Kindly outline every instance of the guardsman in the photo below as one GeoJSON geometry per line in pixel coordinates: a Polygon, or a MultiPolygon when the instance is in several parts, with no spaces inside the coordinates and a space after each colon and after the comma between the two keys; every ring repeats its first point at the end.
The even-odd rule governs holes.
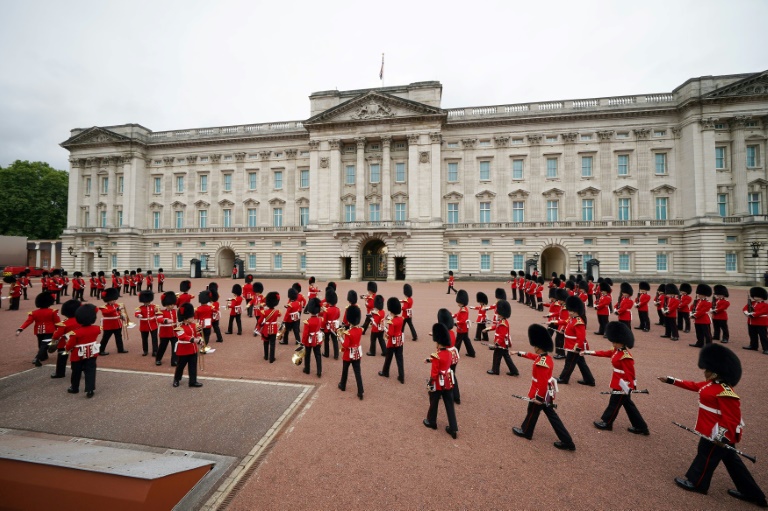
{"type": "Polygon", "coordinates": [[[517,286],[519,291],[518,298],[518,303],[524,303],[526,298],[524,290],[526,283],[525,273],[522,269],[518,271],[517,286]]]}
{"type": "Polygon", "coordinates": [[[451,291],[457,292],[454,288],[454,284],[455,280],[453,271],[449,271],[448,274],[449,274],[448,281],[448,289],[447,294],[451,294],[451,291]]]}
{"type": "Polygon", "coordinates": [[[600,297],[595,306],[599,327],[595,335],[604,335],[605,328],[609,321],[610,309],[612,300],[610,296],[611,290],[611,286],[604,280],[599,284],[600,293],[600,297]]]}
{"type": "Polygon", "coordinates": [[[323,341],[322,320],[318,316],[321,311],[319,299],[315,298],[307,302],[307,311],[310,316],[304,323],[302,334],[301,342],[306,352],[304,358],[304,367],[303,372],[309,375],[311,368],[311,364],[312,354],[314,354],[317,368],[317,377],[321,377],[322,373],[322,366],[321,345],[323,341]]]}
{"type": "Polygon", "coordinates": [[[64,287],[64,280],[61,274],[61,270],[57,269],[53,271],[54,292],[56,301],[56,304],[60,304],[60,297],[63,291],[64,287]]]}
{"type": "Polygon", "coordinates": [[[535,293],[536,303],[536,310],[540,312],[543,311],[543,294],[544,286],[545,282],[543,276],[537,276],[537,284],[535,293]]]}
{"type": "Polygon", "coordinates": [[[146,287],[146,290],[151,291],[153,291],[153,281],[152,270],[147,270],[146,275],[144,278],[144,282],[146,287]]]}
{"type": "Polygon", "coordinates": [[[325,337],[323,357],[330,357],[330,345],[333,344],[333,358],[338,360],[339,352],[339,342],[336,332],[340,325],[340,311],[337,305],[338,298],[333,288],[328,287],[325,292],[325,298],[321,305],[323,310],[322,317],[323,328],[325,337]]]}
{"type": "Polygon", "coordinates": [[[128,278],[129,284],[129,295],[136,295],[137,283],[136,275],[136,271],[135,270],[131,270],[128,278]]]}
{"type": "Polygon", "coordinates": [[[144,281],[144,276],[141,268],[137,268],[136,273],[136,288],[137,292],[141,292],[144,281]]]}
{"type": "Polygon", "coordinates": [[[264,359],[272,363],[275,361],[275,351],[276,335],[278,332],[278,325],[280,316],[280,312],[277,307],[281,298],[277,292],[272,291],[267,294],[264,301],[264,309],[259,317],[258,329],[263,341],[264,349],[264,359]]]}
{"type": "MultiPolygon", "coordinates": [[[[99,271],[101,272],[98,272],[97,285],[97,298],[101,297],[103,292],[106,288],[107,281],[106,280],[105,274],[103,271],[99,271]]],[[[119,294],[118,292],[118,296],[119,298],[119,294]]]]}
{"type": "Polygon", "coordinates": [[[242,287],[238,284],[234,284],[232,288],[233,298],[228,300],[228,306],[230,313],[228,327],[226,334],[233,334],[233,328],[235,321],[237,325],[237,335],[242,335],[242,322],[241,318],[243,298],[242,297],[242,287]]]}
{"type": "Polygon", "coordinates": [[[701,436],[699,441],[697,454],[684,478],[675,478],[675,483],[683,489],[704,494],[708,492],[713,473],[722,460],[729,474],[737,489],[729,489],[727,494],[738,499],[753,503],[761,507],[768,507],[765,496],[753,478],[737,453],[727,447],[732,447],[741,440],[743,423],[741,413],[739,396],[734,391],[742,376],[742,367],[739,359],[730,349],[717,344],[712,344],[703,348],[700,353],[698,367],[704,370],[704,381],[698,382],[677,379],[670,376],[657,378],[663,382],[698,393],[699,401],[698,414],[695,429],[701,436]]]}
{"type": "Polygon", "coordinates": [[[566,354],[566,360],[561,375],[557,379],[558,384],[568,384],[571,374],[577,364],[582,374],[582,380],[577,381],[580,385],[595,386],[595,380],[585,360],[579,354],[589,348],[586,339],[586,323],[585,308],[583,303],[578,297],[572,296],[566,299],[565,308],[569,315],[568,322],[563,329],[564,345],[564,350],[566,354]]]}
{"type": "Polygon", "coordinates": [[[85,389],[87,398],[93,397],[95,390],[95,385],[97,365],[96,361],[100,353],[98,337],[101,332],[101,328],[95,324],[98,310],[96,306],[91,304],[83,304],[76,310],[75,317],[78,327],[65,335],[66,342],[65,346],[66,352],[70,354],[71,378],[71,385],[66,391],[71,394],[78,394],[81,376],[85,374],[85,389]]]}
{"type": "Polygon", "coordinates": [[[387,349],[383,369],[377,374],[388,378],[391,361],[393,356],[395,357],[398,370],[398,381],[404,385],[403,341],[403,321],[401,315],[402,310],[399,300],[395,297],[391,297],[386,301],[387,309],[390,314],[387,318],[385,325],[387,329],[385,336],[387,349]]]}
{"type": "Polygon", "coordinates": [[[131,278],[130,273],[128,270],[124,270],[123,276],[122,279],[123,295],[128,295],[131,285],[131,278]]]}
{"type": "Polygon", "coordinates": [[[201,387],[204,385],[197,381],[198,345],[201,341],[198,331],[198,328],[194,318],[194,308],[191,303],[185,303],[179,307],[178,317],[181,322],[180,326],[177,330],[177,340],[175,350],[178,360],[174,376],[173,387],[178,387],[183,376],[184,368],[188,366],[189,382],[189,387],[194,388],[201,387]]]}
{"type": "Polygon", "coordinates": [[[459,310],[453,316],[456,326],[456,344],[455,349],[460,353],[462,342],[466,344],[466,353],[468,357],[473,358],[477,355],[470,341],[468,333],[470,324],[468,304],[468,293],[464,290],[459,290],[456,295],[456,302],[459,306],[459,310]]]}
{"type": "Polygon", "coordinates": [[[461,400],[460,391],[456,374],[457,365],[460,359],[459,351],[456,346],[457,340],[456,332],[453,329],[456,324],[454,320],[454,316],[446,309],[442,308],[438,310],[437,316],[437,320],[441,325],[445,326],[448,331],[450,340],[450,344],[448,348],[451,354],[451,364],[450,368],[452,372],[453,380],[453,396],[454,404],[460,404],[461,400]]]}
{"type": "Polygon", "coordinates": [[[374,305],[377,291],[377,283],[372,281],[367,283],[367,294],[365,298],[365,302],[366,312],[365,320],[362,326],[363,331],[363,335],[365,335],[368,327],[372,321],[372,312],[376,305],[374,305]]]}
{"type": "Polygon", "coordinates": [[[413,292],[412,288],[410,284],[404,284],[403,288],[403,292],[405,299],[401,301],[403,321],[403,328],[405,331],[405,325],[409,326],[412,339],[412,341],[417,341],[418,339],[413,323],[413,300],[412,296],[413,292]]]}
{"type": "Polygon", "coordinates": [[[678,309],[677,326],[679,332],[681,330],[685,333],[690,332],[690,314],[692,310],[692,305],[693,299],[691,295],[692,291],[692,286],[686,282],[681,284],[679,289],[680,293],[680,304],[678,309]]]}
{"type": "Polygon", "coordinates": [[[665,286],[665,306],[662,312],[664,313],[665,321],[665,334],[659,337],[668,338],[674,341],[680,340],[677,325],[677,316],[680,303],[680,299],[678,298],[679,292],[675,284],[667,283],[665,286]]]}
{"type": "Polygon", "coordinates": [[[743,309],[744,314],[747,316],[748,332],[750,340],[749,346],[744,346],[743,349],[750,350],[758,350],[758,339],[762,348],[764,354],[768,354],[768,302],[768,292],[765,288],[759,287],[752,287],[749,292],[748,304],[743,309]]]}
{"type": "MultiPolygon", "coordinates": [[[[97,277],[97,273],[92,271],[90,276],[89,283],[89,297],[99,298],[97,289],[98,281],[97,277]]],[[[44,288],[46,288],[44,284],[44,288]]]]}
{"type": "Polygon", "coordinates": [[[158,271],[157,279],[158,285],[158,292],[163,294],[164,290],[163,289],[165,277],[163,268],[159,268],[158,271]]]}
{"type": "Polygon", "coordinates": [[[308,288],[307,299],[308,301],[312,299],[318,297],[320,290],[316,285],[316,281],[314,276],[311,276],[308,281],[308,288]]]}
{"type": "Polygon", "coordinates": [[[697,298],[693,303],[693,309],[690,314],[694,320],[694,326],[697,340],[695,344],[689,344],[689,346],[696,347],[701,347],[712,343],[711,320],[710,313],[712,305],[710,299],[712,295],[712,288],[706,284],[698,284],[696,291],[697,298]]]}
{"type": "Polygon", "coordinates": [[[665,295],[666,285],[662,283],[658,287],[654,299],[654,305],[657,307],[658,321],[657,325],[661,326],[665,326],[665,322],[664,315],[663,311],[665,307],[666,297],[665,295]]]}
{"type": "Polygon", "coordinates": [[[483,341],[488,342],[488,335],[485,330],[486,324],[486,318],[488,303],[488,298],[486,294],[482,292],[476,292],[476,299],[477,305],[470,307],[473,310],[477,310],[476,324],[477,326],[474,341],[483,341]]]}
{"type": "Polygon", "coordinates": [[[83,303],[85,301],[84,296],[84,290],[86,286],[85,281],[81,272],[78,271],[74,273],[73,286],[73,298],[79,300],[83,303]]]}
{"type": "Polygon", "coordinates": [[[178,308],[185,303],[190,303],[193,297],[189,292],[191,288],[191,281],[185,280],[180,282],[180,293],[177,297],[177,302],[176,304],[178,308]]]}
{"type": "Polygon", "coordinates": [[[134,315],[139,321],[139,328],[142,341],[142,345],[143,351],[142,356],[148,356],[149,340],[151,336],[152,356],[156,358],[158,349],[158,330],[159,326],[158,317],[162,317],[162,312],[152,303],[154,299],[154,293],[148,289],[139,294],[139,301],[142,305],[136,308],[134,315]]]}
{"type": "Polygon", "coordinates": [[[12,275],[4,277],[3,281],[9,285],[8,295],[9,297],[9,310],[19,310],[19,305],[20,299],[22,292],[22,287],[15,276],[12,275]]]}
{"type": "MultiPolygon", "coordinates": [[[[551,321],[552,328],[556,331],[555,343],[556,351],[563,351],[565,341],[564,332],[566,327],[570,320],[570,314],[565,305],[569,297],[570,299],[567,289],[559,288],[556,291],[556,298],[560,306],[559,315],[551,321]]],[[[562,353],[556,353],[553,359],[564,359],[566,354],[562,353]]]]}
{"type": "Polygon", "coordinates": [[[375,356],[376,354],[377,342],[380,347],[382,356],[386,356],[386,344],[384,340],[384,335],[386,330],[385,321],[386,311],[384,308],[384,299],[383,295],[377,295],[374,300],[374,306],[371,312],[371,323],[370,346],[369,351],[365,354],[368,356],[375,356]]]}
{"type": "Polygon", "coordinates": [[[600,421],[593,422],[596,428],[602,430],[612,430],[613,423],[617,417],[619,410],[623,407],[632,425],[627,429],[630,433],[649,436],[649,430],[647,425],[631,398],[632,391],[636,390],[636,377],[633,357],[629,350],[634,347],[634,338],[630,328],[621,322],[615,321],[607,324],[605,337],[612,343],[614,349],[597,351],[585,351],[581,354],[610,358],[613,368],[612,377],[610,385],[611,392],[608,406],[603,413],[600,421]]]}
{"type": "Polygon", "coordinates": [[[64,378],[66,374],[66,369],[68,358],[66,351],[66,341],[65,334],[74,330],[79,326],[75,317],[77,309],[83,304],[78,300],[73,299],[65,302],[60,309],[60,315],[67,319],[56,324],[56,329],[48,348],[49,353],[57,352],[56,367],[55,371],[51,376],[52,379],[64,378]]]}
{"type": "Polygon", "coordinates": [[[284,306],[286,310],[283,319],[281,326],[281,330],[284,330],[283,337],[279,342],[282,344],[288,344],[288,336],[292,331],[294,335],[296,344],[299,344],[301,338],[300,331],[300,325],[301,305],[298,301],[298,293],[294,287],[289,288],[287,294],[289,302],[284,306]]]}
{"type": "Polygon", "coordinates": [[[252,303],[254,295],[253,286],[253,275],[249,274],[245,276],[244,283],[242,287],[242,292],[243,300],[245,304],[247,315],[249,318],[253,317],[253,305],[252,303]]]}
{"type": "Polygon", "coordinates": [[[620,296],[617,307],[616,307],[614,312],[618,317],[618,321],[624,323],[628,328],[632,329],[632,310],[635,304],[631,297],[634,293],[632,286],[627,282],[622,282],[620,286],[620,296]]]}
{"type": "Polygon", "coordinates": [[[349,290],[347,296],[347,300],[348,304],[345,310],[344,315],[342,319],[342,325],[348,328],[350,325],[346,318],[346,314],[349,308],[354,307],[360,307],[357,305],[358,299],[358,294],[353,290],[349,290]]]}
{"type": "Polygon", "coordinates": [[[24,270],[20,275],[19,282],[22,287],[23,297],[24,300],[28,300],[27,291],[28,288],[31,287],[31,282],[28,276],[28,270],[24,270]]]}
{"type": "Polygon", "coordinates": [[[493,356],[492,369],[487,371],[487,374],[498,375],[500,370],[500,362],[503,357],[508,368],[507,375],[518,377],[519,373],[509,354],[509,349],[511,345],[510,339],[508,318],[511,316],[511,305],[505,300],[500,300],[496,305],[496,313],[499,317],[499,322],[486,328],[485,331],[494,331],[495,335],[494,342],[494,351],[493,356]]]}
{"type": "Polygon", "coordinates": [[[516,302],[517,298],[517,291],[518,287],[517,282],[517,276],[516,271],[510,271],[510,280],[507,281],[511,288],[511,300],[516,302]]]}
{"type": "Polygon", "coordinates": [[[163,309],[159,318],[160,323],[159,332],[159,344],[156,355],[156,365],[161,365],[163,356],[170,342],[171,345],[171,366],[177,366],[177,358],[175,350],[176,346],[177,336],[175,329],[179,326],[178,313],[176,306],[177,298],[174,292],[170,291],[164,293],[161,297],[161,303],[163,309]]]}
{"type": "MultiPolygon", "coordinates": [[[[356,381],[358,391],[357,396],[362,401],[364,392],[360,366],[362,353],[361,342],[362,330],[359,326],[360,320],[360,309],[356,306],[347,309],[346,317],[350,326],[349,329],[343,329],[339,330],[343,364],[341,378],[338,388],[342,391],[346,391],[346,386],[349,366],[352,366],[356,381]]],[[[328,295],[328,291],[326,291],[326,300],[329,300],[328,295]]]]}
{"type": "Polygon", "coordinates": [[[719,284],[713,287],[712,311],[713,331],[713,340],[717,340],[724,344],[728,343],[730,339],[728,324],[728,308],[730,307],[729,294],[727,287],[719,284]],[[722,333],[722,341],[721,338],[721,331],[722,333]]]}
{"type": "Polygon", "coordinates": [[[442,398],[448,419],[448,424],[445,429],[453,439],[457,438],[458,428],[455,413],[453,397],[453,375],[451,369],[451,354],[448,349],[450,345],[450,337],[447,328],[439,323],[435,323],[432,328],[432,336],[436,344],[437,351],[424,361],[431,364],[430,378],[426,381],[430,404],[427,414],[427,418],[422,421],[426,428],[437,429],[437,414],[439,402],[442,398]]]}
{"type": "Polygon", "coordinates": [[[641,281],[638,286],[639,290],[635,300],[635,307],[637,308],[639,320],[639,326],[633,328],[648,332],[650,329],[649,308],[649,304],[651,297],[649,293],[650,289],[649,282],[641,281]]]}
{"type": "Polygon", "coordinates": [[[120,289],[122,282],[122,280],[119,273],[116,269],[113,269],[111,273],[111,287],[114,288],[120,289]]]}
{"type": "Polygon", "coordinates": [[[232,279],[237,279],[238,277],[238,269],[237,264],[234,264],[233,267],[231,275],[232,275],[232,279]]]}
{"type": "Polygon", "coordinates": [[[219,343],[223,342],[223,337],[220,328],[220,321],[221,317],[218,288],[218,284],[212,282],[208,287],[210,295],[210,305],[212,309],[212,330],[216,337],[216,342],[219,343]]]}
{"type": "Polygon", "coordinates": [[[264,304],[264,297],[263,293],[264,289],[262,282],[254,282],[252,287],[253,291],[251,301],[246,305],[249,307],[256,319],[257,326],[259,322],[259,317],[262,313],[262,311],[264,304]]]}
{"type": "Polygon", "coordinates": [[[102,315],[102,324],[103,336],[101,342],[99,355],[105,356],[109,354],[106,350],[108,342],[113,335],[119,353],[127,353],[128,351],[124,349],[122,334],[123,324],[122,315],[127,311],[121,311],[121,306],[115,302],[119,298],[118,290],[111,288],[107,288],[102,295],[105,305],[98,308],[102,315]]]}
{"type": "Polygon", "coordinates": [[[595,288],[594,278],[591,274],[587,278],[587,289],[588,299],[587,306],[591,308],[594,306],[594,299],[596,291],[595,288]]]}
{"type": "Polygon", "coordinates": [[[299,304],[299,312],[301,316],[306,307],[307,301],[302,292],[302,288],[300,282],[296,282],[291,286],[297,291],[297,297],[296,299],[299,304]]]}
{"type": "Polygon", "coordinates": [[[32,363],[37,367],[43,366],[41,362],[48,359],[48,348],[54,333],[56,329],[56,325],[61,322],[58,311],[50,308],[54,303],[54,298],[49,292],[42,292],[35,297],[35,305],[37,309],[28,313],[28,317],[16,331],[16,336],[18,336],[29,326],[34,323],[34,332],[37,338],[37,353],[32,363]]]}

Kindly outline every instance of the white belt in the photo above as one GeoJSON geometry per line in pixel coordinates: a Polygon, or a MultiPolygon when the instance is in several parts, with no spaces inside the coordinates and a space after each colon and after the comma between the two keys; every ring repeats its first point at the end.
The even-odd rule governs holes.
{"type": "Polygon", "coordinates": [[[625,374],[625,371],[623,370],[618,369],[614,368],[613,371],[620,374],[625,374]]]}
{"type": "Polygon", "coordinates": [[[721,411],[718,409],[712,408],[702,404],[703,403],[699,403],[699,407],[705,410],[718,415],[722,415],[721,411]]]}
{"type": "Polygon", "coordinates": [[[537,382],[538,382],[537,378],[533,377],[532,376],[532,381],[537,382]]]}
{"type": "Polygon", "coordinates": [[[94,353],[88,351],[90,350],[100,350],[100,341],[96,341],[94,342],[77,346],[78,350],[78,356],[82,357],[86,357],[87,354],[90,359],[90,355],[94,353]]]}
{"type": "Polygon", "coordinates": [[[563,337],[570,339],[577,339],[577,337],[576,336],[572,336],[566,335],[563,337]]]}

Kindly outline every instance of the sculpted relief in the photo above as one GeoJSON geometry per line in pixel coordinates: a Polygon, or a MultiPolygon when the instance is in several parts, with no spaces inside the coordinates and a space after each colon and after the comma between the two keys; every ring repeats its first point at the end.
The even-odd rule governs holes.
{"type": "Polygon", "coordinates": [[[373,101],[372,101],[359,108],[352,116],[353,119],[373,119],[394,117],[395,114],[392,112],[390,107],[373,101]]]}

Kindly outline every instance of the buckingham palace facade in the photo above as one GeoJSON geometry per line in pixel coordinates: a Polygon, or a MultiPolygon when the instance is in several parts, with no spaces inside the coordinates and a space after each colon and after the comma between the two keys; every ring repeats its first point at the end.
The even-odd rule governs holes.
{"type": "Polygon", "coordinates": [[[599,273],[634,279],[752,282],[768,267],[768,176],[765,163],[768,128],[768,72],[692,78],[670,92],[637,95],[444,109],[441,105],[442,84],[433,81],[363,90],[317,92],[310,95],[310,117],[305,120],[154,132],[138,124],[74,129],[62,146],[70,152],[68,226],[62,237],[64,267],[84,271],[163,268],[169,274],[188,273],[191,259],[200,259],[211,275],[229,275],[236,257],[243,261],[245,272],[267,277],[314,275],[317,279],[437,280],[451,270],[460,278],[502,278],[535,262],[544,274],[584,272],[589,260],[599,260],[599,273]]]}

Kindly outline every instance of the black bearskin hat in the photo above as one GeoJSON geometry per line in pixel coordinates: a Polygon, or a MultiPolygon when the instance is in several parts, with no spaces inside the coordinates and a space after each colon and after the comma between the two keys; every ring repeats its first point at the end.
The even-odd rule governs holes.
{"type": "Polygon", "coordinates": [[[529,344],[534,347],[536,347],[548,353],[554,351],[554,343],[547,328],[539,324],[531,324],[528,329],[528,334],[529,344]]]}
{"type": "Polygon", "coordinates": [[[370,293],[376,293],[378,289],[377,283],[372,281],[371,281],[367,283],[367,291],[370,293]]]}
{"type": "Polygon", "coordinates": [[[486,294],[482,292],[477,292],[476,295],[476,301],[481,304],[486,305],[488,304],[488,298],[486,294]]]}
{"type": "Polygon", "coordinates": [[[231,291],[234,295],[239,296],[242,294],[242,288],[240,284],[234,284],[232,287],[232,291],[231,291]]]}
{"type": "Polygon", "coordinates": [[[617,321],[612,321],[607,324],[605,330],[605,336],[610,342],[619,343],[630,349],[634,347],[634,337],[631,329],[621,322],[617,321]]]}
{"type": "Polygon", "coordinates": [[[299,282],[295,282],[292,286],[298,293],[301,293],[302,288],[300,283],[299,282]]]}
{"type": "Polygon", "coordinates": [[[35,306],[39,308],[47,308],[54,304],[55,300],[54,296],[48,292],[40,292],[35,298],[35,306]]]}
{"type": "Polygon", "coordinates": [[[496,300],[506,300],[507,298],[506,291],[502,288],[496,288],[495,292],[495,296],[496,300]]]}
{"type": "Polygon", "coordinates": [[[333,289],[335,291],[337,288],[337,286],[335,282],[331,281],[327,283],[327,287],[329,287],[333,289]]]}
{"type": "Polygon", "coordinates": [[[214,282],[212,282],[207,286],[208,290],[213,292],[218,291],[218,283],[214,282]]]}
{"type": "Polygon", "coordinates": [[[659,293],[666,293],[666,285],[662,283],[658,286],[657,291],[659,293]]]}
{"type": "Polygon", "coordinates": [[[357,304],[358,300],[358,296],[356,292],[353,290],[349,290],[347,294],[347,301],[351,304],[357,304]]]}
{"type": "Polygon", "coordinates": [[[325,293],[325,299],[328,304],[332,306],[336,305],[338,301],[338,297],[333,289],[327,289],[325,293]]]}
{"type": "Polygon", "coordinates": [[[136,271],[137,273],[141,273],[142,271],[142,269],[141,268],[137,268],[136,271]]]}
{"type": "Polygon", "coordinates": [[[118,299],[119,297],[119,292],[117,288],[106,288],[102,293],[102,299],[106,302],[114,301],[118,299]]]}
{"type": "Polygon", "coordinates": [[[410,284],[404,284],[403,288],[403,292],[404,296],[408,297],[412,297],[413,292],[412,288],[410,284]]]}
{"type": "Polygon", "coordinates": [[[97,317],[97,307],[92,304],[83,304],[75,311],[75,318],[78,324],[82,326],[89,326],[93,325],[96,321],[97,317]]]}
{"type": "Polygon", "coordinates": [[[456,299],[456,303],[457,303],[463,306],[467,306],[469,300],[468,295],[466,291],[462,289],[457,292],[456,299]]]}
{"type": "Polygon", "coordinates": [[[707,297],[711,297],[712,295],[712,288],[708,285],[703,283],[698,285],[696,289],[696,293],[697,295],[701,295],[707,297]]]}
{"type": "Polygon", "coordinates": [[[685,283],[681,283],[679,287],[679,291],[682,293],[686,293],[690,295],[692,291],[692,287],[690,283],[684,282],[685,283]]]}
{"type": "Polygon", "coordinates": [[[509,302],[505,300],[502,300],[497,303],[497,307],[496,311],[498,315],[506,319],[508,319],[511,315],[511,306],[509,302]]]}
{"type": "Polygon", "coordinates": [[[140,303],[151,303],[154,299],[154,293],[148,290],[144,290],[139,293],[139,297],[138,298],[140,303]]]}
{"type": "Polygon", "coordinates": [[[152,275],[152,270],[147,270],[146,274],[148,275],[152,275]]]}
{"type": "Polygon", "coordinates": [[[292,287],[288,289],[287,294],[289,300],[292,301],[296,300],[298,297],[298,292],[292,287]]]}
{"type": "Polygon", "coordinates": [[[555,287],[559,287],[559,286],[561,282],[559,278],[555,277],[556,278],[553,278],[552,282],[555,287]]]}
{"type": "Polygon", "coordinates": [[[581,317],[585,316],[585,309],[584,304],[581,299],[576,296],[569,296],[565,302],[566,309],[570,312],[574,312],[581,317]]]}
{"type": "Polygon", "coordinates": [[[558,289],[554,287],[548,289],[548,298],[557,300],[557,293],[558,289]]]}
{"type": "Polygon", "coordinates": [[[625,294],[626,294],[631,297],[634,293],[634,291],[631,285],[627,282],[622,282],[620,285],[620,293],[625,294]]]}
{"type": "Polygon", "coordinates": [[[587,281],[582,280],[580,281],[579,282],[579,289],[585,291],[585,292],[588,291],[588,285],[587,281]]]}
{"type": "Polygon", "coordinates": [[[211,300],[210,295],[210,291],[208,290],[201,290],[198,296],[198,300],[201,305],[204,304],[208,304],[211,300]]]}
{"type": "Polygon", "coordinates": [[[611,278],[607,277],[604,280],[608,285],[613,286],[613,282],[611,278]]]}
{"type": "Polygon", "coordinates": [[[448,272],[449,276],[453,276],[454,275],[453,271],[450,271],[448,272]]]}
{"type": "Polygon", "coordinates": [[[450,347],[450,335],[448,330],[445,326],[440,323],[435,323],[432,327],[432,336],[434,341],[438,344],[445,347],[450,347]]]}
{"type": "Polygon", "coordinates": [[[378,310],[383,310],[384,308],[384,299],[383,295],[377,295],[374,299],[374,308],[378,310]]]}
{"type": "Polygon", "coordinates": [[[523,275],[524,277],[525,273],[523,270],[519,270],[518,272],[518,276],[522,277],[523,275]]]}
{"type": "Polygon", "coordinates": [[[650,291],[651,287],[649,283],[644,281],[640,281],[638,286],[640,290],[646,291],[650,291]]]}
{"type": "Polygon", "coordinates": [[[308,302],[306,306],[307,312],[312,315],[318,315],[321,311],[321,305],[320,300],[316,298],[311,298],[308,302]]]}
{"type": "Polygon", "coordinates": [[[264,289],[264,287],[262,283],[260,282],[254,282],[253,285],[253,290],[254,292],[259,294],[263,293],[264,289]]]}
{"type": "Polygon", "coordinates": [[[401,314],[402,310],[402,306],[399,300],[395,297],[390,297],[387,301],[387,310],[392,314],[397,315],[401,314]]]}
{"type": "Polygon", "coordinates": [[[213,302],[218,302],[219,298],[219,294],[218,291],[213,291],[209,289],[208,291],[210,296],[210,301],[213,302]]]}
{"type": "Polygon", "coordinates": [[[280,299],[279,295],[276,291],[272,291],[267,293],[265,297],[265,304],[268,308],[272,309],[278,306],[280,299]]]}
{"type": "Polygon", "coordinates": [[[727,287],[719,284],[714,286],[714,294],[720,296],[729,297],[729,293],[727,287]]]}
{"type": "Polygon", "coordinates": [[[309,284],[311,285],[315,283],[316,281],[314,276],[310,276],[308,280],[309,284]]]}
{"type": "Polygon", "coordinates": [[[602,281],[604,282],[601,282],[599,287],[601,292],[605,292],[609,294],[611,293],[612,289],[611,285],[609,285],[606,281],[602,281]]]}
{"type": "Polygon", "coordinates": [[[81,305],[81,301],[72,299],[74,300],[69,300],[64,303],[60,309],[60,313],[67,318],[74,318],[77,310],[81,305]]]}
{"type": "Polygon", "coordinates": [[[130,273],[131,276],[135,276],[136,275],[136,271],[135,270],[131,270],[130,273]]]}
{"type": "Polygon", "coordinates": [[[565,284],[565,289],[570,290],[574,290],[576,286],[574,281],[568,280],[565,284]]]}
{"type": "Polygon", "coordinates": [[[351,306],[346,309],[345,317],[347,322],[351,325],[355,326],[359,325],[361,318],[361,313],[360,308],[356,306],[351,306]]]}
{"type": "Polygon", "coordinates": [[[564,302],[568,299],[570,295],[569,294],[567,290],[561,288],[556,290],[556,300],[564,302]]]}
{"type": "Polygon", "coordinates": [[[194,318],[194,307],[191,303],[187,302],[182,304],[179,308],[178,315],[178,319],[182,321],[186,319],[194,318]]]}
{"type": "Polygon", "coordinates": [[[164,272],[163,268],[159,268],[158,270],[160,273],[164,272]]]}
{"type": "Polygon", "coordinates": [[[97,275],[99,276],[97,277],[103,277],[105,276],[105,272],[103,271],[99,271],[97,275]]]}
{"type": "Polygon", "coordinates": [[[180,282],[179,286],[180,291],[184,293],[184,292],[188,292],[191,288],[191,281],[187,280],[185,280],[180,282]]]}
{"type": "Polygon", "coordinates": [[[768,300],[768,290],[762,287],[752,287],[749,292],[750,297],[753,299],[757,299],[768,300]]]}
{"type": "Polygon", "coordinates": [[[719,344],[709,344],[702,349],[699,356],[698,367],[701,369],[705,369],[717,374],[718,380],[730,386],[735,387],[740,381],[742,374],[742,368],[739,358],[729,349],[719,344]]]}
{"type": "Polygon", "coordinates": [[[453,328],[455,324],[454,318],[450,312],[444,308],[440,308],[437,313],[437,319],[438,323],[444,326],[449,330],[453,328]]]}
{"type": "Polygon", "coordinates": [[[667,283],[665,287],[665,294],[672,295],[678,295],[680,294],[678,289],[676,285],[672,283],[667,283]]]}
{"type": "Polygon", "coordinates": [[[244,282],[247,283],[252,283],[254,278],[252,274],[249,274],[245,276],[244,282]]]}
{"type": "Polygon", "coordinates": [[[544,280],[543,276],[539,276],[536,280],[538,284],[539,284],[543,285],[545,282],[545,278],[544,280]]]}
{"type": "Polygon", "coordinates": [[[171,291],[167,292],[165,292],[161,297],[161,303],[163,306],[167,306],[174,305],[177,303],[177,298],[175,293],[171,291]]]}

